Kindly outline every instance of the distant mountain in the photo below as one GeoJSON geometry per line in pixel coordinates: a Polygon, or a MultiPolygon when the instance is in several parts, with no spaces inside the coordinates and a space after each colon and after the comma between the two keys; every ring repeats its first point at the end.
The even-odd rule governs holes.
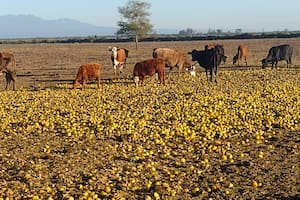
{"type": "Polygon", "coordinates": [[[47,20],[31,15],[7,15],[5,16],[0,16],[0,38],[4,39],[9,38],[24,38],[47,37],[62,37],[89,36],[96,35],[100,36],[109,35],[114,35],[118,28],[110,27],[102,27],[96,26],[86,23],[71,19],[67,19],[47,20]]]}

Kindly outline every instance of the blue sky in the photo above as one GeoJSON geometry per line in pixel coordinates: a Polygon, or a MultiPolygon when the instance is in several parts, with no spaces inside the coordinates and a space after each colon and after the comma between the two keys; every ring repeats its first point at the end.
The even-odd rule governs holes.
{"type": "MultiPolygon", "coordinates": [[[[206,31],[210,28],[212,29],[233,30],[240,28],[246,31],[272,31],[288,29],[289,30],[300,30],[300,0],[246,0],[242,1],[234,0],[142,0],[150,3],[151,7],[149,11],[151,12],[150,20],[154,28],[181,29],[191,28],[195,30],[206,31]]],[[[117,23],[121,18],[118,12],[118,7],[126,5],[127,0],[33,0],[8,0],[3,2],[0,7],[0,15],[4,15],[13,14],[13,15],[26,14],[34,15],[49,20],[63,18],[69,18],[99,26],[110,26],[117,27],[117,23]]]]}

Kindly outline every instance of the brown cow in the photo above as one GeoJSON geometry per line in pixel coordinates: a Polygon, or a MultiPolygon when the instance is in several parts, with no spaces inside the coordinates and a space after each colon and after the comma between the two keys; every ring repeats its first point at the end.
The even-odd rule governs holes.
{"type": "Polygon", "coordinates": [[[90,64],[85,64],[80,66],[77,73],[76,77],[73,83],[73,87],[75,90],[81,81],[83,85],[82,88],[83,89],[87,88],[86,87],[86,83],[89,79],[90,80],[96,79],[98,88],[100,87],[100,82],[101,70],[100,72],[101,67],[100,64],[96,63],[88,63],[90,64]]]}
{"type": "Polygon", "coordinates": [[[159,58],[154,58],[156,59],[151,59],[142,61],[135,64],[133,72],[134,80],[134,81],[137,87],[140,84],[142,87],[144,79],[148,74],[148,76],[152,76],[156,73],[157,73],[160,80],[160,84],[165,84],[165,66],[166,64],[164,60],[159,58]]]}
{"type": "Polygon", "coordinates": [[[111,59],[115,72],[115,77],[116,75],[117,68],[118,68],[120,73],[122,73],[123,69],[124,66],[125,68],[127,58],[128,56],[128,50],[124,48],[122,48],[114,47],[109,50],[112,51],[111,58],[111,59]]]}
{"type": "Polygon", "coordinates": [[[205,46],[205,50],[211,49],[216,47],[215,46],[219,45],[223,47],[224,46],[216,43],[209,43],[211,44],[206,44],[205,46]]]}
{"type": "Polygon", "coordinates": [[[153,58],[159,58],[164,59],[166,63],[166,67],[168,67],[170,68],[170,72],[173,68],[173,67],[177,67],[180,75],[181,70],[184,68],[190,70],[194,67],[193,66],[189,61],[187,55],[177,50],[166,48],[154,48],[152,54],[153,54],[153,58]]]}
{"type": "Polygon", "coordinates": [[[244,57],[244,61],[247,66],[247,60],[246,58],[248,54],[248,50],[247,46],[241,45],[239,45],[238,48],[237,53],[233,58],[233,63],[234,65],[237,61],[238,62],[238,66],[240,65],[239,61],[241,61],[241,63],[244,57]]]}
{"type": "Polygon", "coordinates": [[[0,52],[0,66],[4,66],[6,68],[11,62],[12,64],[12,68],[13,66],[12,70],[15,70],[16,62],[15,63],[15,58],[13,54],[9,52],[0,52]]]}
{"type": "Polygon", "coordinates": [[[5,90],[7,90],[9,85],[10,85],[12,81],[13,83],[13,90],[16,90],[16,81],[17,77],[16,75],[16,71],[9,68],[8,68],[1,66],[0,69],[0,73],[3,73],[4,74],[6,79],[6,83],[5,90]]]}

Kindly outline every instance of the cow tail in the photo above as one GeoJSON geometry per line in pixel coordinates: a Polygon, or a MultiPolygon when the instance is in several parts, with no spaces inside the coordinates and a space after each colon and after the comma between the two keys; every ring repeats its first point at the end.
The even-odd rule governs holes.
{"type": "Polygon", "coordinates": [[[83,69],[81,66],[78,70],[75,80],[77,82],[79,82],[83,80],[83,69]]]}
{"type": "Polygon", "coordinates": [[[211,82],[213,78],[213,71],[215,75],[215,82],[217,82],[217,78],[218,64],[218,56],[219,56],[216,49],[214,49],[213,54],[213,67],[211,73],[211,82]]]}
{"type": "Polygon", "coordinates": [[[158,48],[154,48],[152,53],[152,57],[155,58],[157,58],[156,49],[158,48]]]}

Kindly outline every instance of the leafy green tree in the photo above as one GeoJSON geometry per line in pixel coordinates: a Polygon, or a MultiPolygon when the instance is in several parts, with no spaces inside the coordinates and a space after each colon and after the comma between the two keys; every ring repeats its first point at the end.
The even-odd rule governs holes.
{"type": "Polygon", "coordinates": [[[119,21],[118,20],[118,25],[120,28],[117,32],[118,35],[121,34],[134,37],[135,38],[136,48],[138,47],[138,43],[139,39],[144,37],[152,31],[153,26],[150,22],[149,18],[150,14],[149,9],[152,5],[150,3],[144,2],[137,0],[129,0],[126,4],[125,6],[117,8],[119,12],[122,16],[123,20],[119,21]]]}

